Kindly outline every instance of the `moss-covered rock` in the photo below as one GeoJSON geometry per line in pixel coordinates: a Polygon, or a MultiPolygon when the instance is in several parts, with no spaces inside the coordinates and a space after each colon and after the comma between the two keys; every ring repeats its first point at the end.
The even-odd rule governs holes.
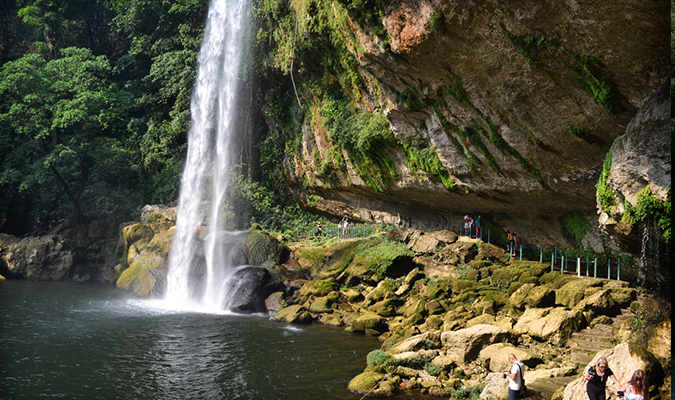
{"type": "Polygon", "coordinates": [[[256,229],[252,229],[248,235],[246,240],[246,244],[248,264],[255,266],[258,266],[270,264],[274,265],[284,261],[287,257],[290,251],[277,240],[264,231],[256,229]]]}
{"type": "Polygon", "coordinates": [[[512,293],[509,299],[509,303],[514,307],[523,309],[526,303],[526,299],[530,291],[535,285],[531,283],[527,283],[529,284],[524,284],[518,288],[515,292],[512,293]]]}
{"type": "Polygon", "coordinates": [[[349,331],[358,333],[379,332],[375,335],[378,335],[388,331],[388,327],[386,318],[376,314],[372,313],[367,313],[369,314],[362,315],[353,320],[351,324],[347,329],[349,331]]]}
{"type": "Polygon", "coordinates": [[[334,291],[325,296],[318,297],[311,301],[308,310],[311,313],[321,313],[332,312],[333,308],[337,308],[336,302],[338,298],[338,293],[334,291]]]}
{"type": "Polygon", "coordinates": [[[585,297],[587,288],[602,286],[602,282],[595,279],[587,278],[575,278],[575,279],[567,283],[556,291],[556,304],[571,308],[578,304],[585,297]]]}
{"type": "Polygon", "coordinates": [[[319,315],[318,321],[323,324],[335,326],[343,326],[345,323],[342,314],[338,311],[331,312],[326,312],[319,315]]]}
{"type": "Polygon", "coordinates": [[[310,323],[312,319],[308,311],[304,309],[303,305],[291,305],[281,310],[274,315],[273,319],[281,322],[285,322],[297,324],[303,324],[310,323]]]}
{"type": "Polygon", "coordinates": [[[116,283],[117,288],[131,291],[138,296],[142,297],[159,296],[163,295],[165,287],[167,266],[166,256],[164,254],[152,253],[144,254],[138,253],[134,250],[129,252],[129,267],[122,272],[116,283]]]}
{"type": "Polygon", "coordinates": [[[381,238],[374,238],[361,241],[353,259],[342,273],[338,276],[338,280],[350,285],[355,285],[361,282],[370,283],[378,282],[384,277],[396,278],[407,275],[415,267],[413,263],[413,253],[407,249],[400,243],[394,242],[381,238]]]}
{"type": "Polygon", "coordinates": [[[397,288],[395,284],[390,280],[384,280],[379,282],[377,286],[365,297],[365,301],[370,304],[380,301],[387,298],[393,297],[397,288]]]}
{"type": "Polygon", "coordinates": [[[133,244],[142,239],[147,239],[146,243],[150,243],[149,242],[155,234],[152,228],[146,224],[138,223],[127,226],[122,229],[122,235],[124,242],[126,248],[128,248],[133,244]]]}
{"type": "Polygon", "coordinates": [[[348,385],[348,389],[353,392],[360,394],[365,394],[369,393],[375,389],[381,381],[385,378],[385,374],[370,371],[366,371],[358,375],[351,380],[348,385]]]}
{"type": "Polygon", "coordinates": [[[278,291],[271,294],[267,297],[265,301],[265,305],[267,310],[270,315],[274,315],[275,314],[282,309],[288,306],[288,305],[285,299],[285,295],[283,291],[278,291]]]}
{"type": "Polygon", "coordinates": [[[336,289],[337,285],[334,279],[329,279],[323,280],[308,281],[301,287],[299,292],[301,296],[306,296],[304,297],[313,296],[320,297],[325,296],[336,289]]]}

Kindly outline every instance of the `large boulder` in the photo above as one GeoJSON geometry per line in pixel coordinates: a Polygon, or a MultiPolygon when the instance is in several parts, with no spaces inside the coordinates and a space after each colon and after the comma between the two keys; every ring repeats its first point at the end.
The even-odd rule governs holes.
{"type": "Polygon", "coordinates": [[[269,314],[272,316],[285,307],[289,306],[288,305],[284,297],[284,291],[278,291],[269,295],[265,301],[265,306],[269,314]]]}
{"type": "Polygon", "coordinates": [[[74,264],[74,254],[67,241],[59,235],[49,235],[20,239],[10,235],[0,234],[0,248],[2,252],[0,259],[0,273],[8,278],[19,278],[37,280],[64,280],[70,278],[74,264]]]}
{"type": "Polygon", "coordinates": [[[479,397],[480,400],[486,400],[501,399],[508,398],[508,378],[507,380],[502,372],[490,372],[484,380],[485,386],[479,397]]]}
{"type": "Polygon", "coordinates": [[[571,311],[561,307],[540,309],[538,308],[529,308],[520,318],[512,330],[518,334],[526,334],[543,341],[549,341],[555,344],[563,345],[580,327],[583,320],[583,314],[578,310],[571,311]]]}
{"type": "Polygon", "coordinates": [[[572,308],[582,300],[587,295],[587,288],[602,286],[602,282],[596,279],[588,278],[582,278],[580,279],[575,279],[567,283],[556,291],[556,297],[555,301],[556,305],[564,306],[568,308],[572,308]]]}
{"type": "Polygon", "coordinates": [[[671,350],[671,329],[672,321],[668,320],[662,322],[655,328],[655,332],[649,341],[649,349],[654,355],[663,360],[670,360],[672,355],[671,350]]]}
{"type": "Polygon", "coordinates": [[[285,322],[297,324],[302,324],[311,323],[312,319],[308,311],[301,305],[296,304],[284,308],[279,311],[274,315],[273,319],[280,322],[285,322]]]}
{"type": "Polygon", "coordinates": [[[286,261],[290,254],[290,250],[276,239],[264,231],[253,227],[247,236],[246,247],[248,264],[256,266],[267,265],[275,265],[286,261]]]}
{"type": "Polygon", "coordinates": [[[439,241],[431,235],[424,235],[417,239],[412,247],[412,249],[417,255],[422,254],[430,254],[435,253],[439,245],[439,241]]]}
{"type": "Polygon", "coordinates": [[[115,281],[118,288],[134,292],[137,296],[146,297],[162,297],[166,287],[166,276],[168,265],[168,255],[171,243],[176,231],[174,225],[164,231],[159,224],[133,224],[123,228],[122,233],[124,241],[127,246],[126,257],[126,262],[115,267],[115,272],[120,277],[115,281]]]}
{"type": "Polygon", "coordinates": [[[542,363],[542,359],[528,350],[527,349],[519,348],[509,344],[501,343],[495,343],[484,348],[480,351],[478,359],[489,364],[489,371],[496,372],[505,371],[511,368],[511,364],[508,359],[509,354],[514,354],[518,360],[522,362],[528,367],[532,368],[542,363]]]}
{"type": "Polygon", "coordinates": [[[274,280],[267,269],[260,267],[245,266],[237,269],[226,278],[224,289],[225,297],[223,301],[222,309],[237,312],[249,313],[254,312],[266,312],[265,299],[271,294],[282,289],[283,285],[279,282],[274,280]]]}
{"type": "MultiPolygon", "coordinates": [[[[631,377],[635,370],[640,369],[644,371],[649,378],[649,382],[650,386],[660,386],[665,375],[662,367],[653,354],[638,344],[633,342],[624,342],[611,349],[603,350],[597,353],[593,359],[584,369],[586,372],[590,366],[596,365],[598,359],[602,357],[607,359],[609,367],[621,383],[627,382],[631,377]]],[[[588,396],[586,392],[586,382],[582,374],[578,378],[571,382],[565,387],[564,394],[564,400],[587,400],[588,396]]]]}
{"type": "Polygon", "coordinates": [[[592,311],[597,314],[604,315],[611,313],[615,306],[614,300],[610,290],[604,289],[585,298],[574,307],[575,310],[583,311],[592,311]]]}
{"type": "Polygon", "coordinates": [[[365,333],[369,335],[377,336],[389,330],[386,318],[376,314],[368,313],[355,318],[347,329],[348,331],[360,333],[365,333]]]}
{"type": "MultiPolygon", "coordinates": [[[[384,380],[385,376],[384,374],[370,371],[366,371],[358,375],[351,380],[348,385],[348,389],[352,392],[360,394],[366,394],[376,392],[379,387],[380,383],[384,380]]],[[[386,395],[381,393],[377,393],[381,395],[386,395]]],[[[391,395],[391,390],[388,394],[391,395]]]]}
{"type": "Polygon", "coordinates": [[[460,363],[467,363],[474,360],[478,357],[480,350],[491,343],[508,341],[510,338],[510,334],[508,330],[493,325],[479,324],[471,327],[454,331],[449,331],[441,333],[441,340],[447,356],[460,363]]]}
{"type": "Polygon", "coordinates": [[[512,306],[520,309],[525,308],[525,306],[541,308],[544,307],[550,307],[554,305],[555,301],[555,293],[549,286],[537,286],[532,283],[526,283],[517,289],[510,297],[509,302],[512,306]]]}

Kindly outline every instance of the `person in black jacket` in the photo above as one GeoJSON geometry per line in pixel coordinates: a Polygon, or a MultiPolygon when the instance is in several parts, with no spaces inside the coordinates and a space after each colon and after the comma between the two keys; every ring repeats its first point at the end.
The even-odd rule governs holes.
{"type": "Polygon", "coordinates": [[[590,367],[588,371],[583,374],[587,382],[587,392],[590,400],[606,400],[605,390],[607,382],[610,378],[619,387],[623,386],[621,384],[612,371],[608,366],[607,360],[603,357],[598,360],[595,366],[590,367]]]}

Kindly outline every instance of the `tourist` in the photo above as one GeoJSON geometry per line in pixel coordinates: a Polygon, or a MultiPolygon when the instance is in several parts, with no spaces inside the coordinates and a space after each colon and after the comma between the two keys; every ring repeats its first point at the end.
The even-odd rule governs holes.
{"type": "Polygon", "coordinates": [[[403,222],[402,223],[402,219],[400,213],[397,213],[397,218],[395,224],[397,227],[401,227],[403,222]]]}
{"type": "Polygon", "coordinates": [[[464,216],[464,236],[469,236],[470,234],[470,230],[469,232],[470,226],[470,222],[471,218],[468,214],[464,216]]]}
{"type": "Polygon", "coordinates": [[[520,250],[522,246],[522,242],[519,236],[515,234],[513,234],[513,239],[515,248],[513,252],[513,256],[516,256],[516,251],[518,251],[520,250]]]}
{"type": "Polygon", "coordinates": [[[518,361],[514,354],[508,354],[508,360],[512,365],[510,370],[504,372],[505,377],[509,377],[509,400],[515,400],[525,395],[524,390],[521,391],[521,388],[525,390],[523,379],[523,368],[524,366],[522,362],[518,361]]]}
{"type": "Polygon", "coordinates": [[[323,236],[322,228],[322,224],[321,221],[318,221],[317,226],[317,235],[319,236],[323,236]]]}
{"type": "Polygon", "coordinates": [[[481,216],[479,215],[476,220],[475,222],[476,226],[476,238],[478,239],[482,239],[482,227],[481,216]]]}
{"type": "Polygon", "coordinates": [[[515,235],[513,234],[509,231],[506,232],[507,236],[507,240],[508,242],[507,247],[507,251],[514,256],[515,256],[515,235]]]}
{"type": "Polygon", "coordinates": [[[633,374],[631,380],[624,384],[617,392],[618,397],[624,396],[624,400],[649,400],[649,387],[646,375],[643,371],[638,369],[633,374]]]}
{"type": "Polygon", "coordinates": [[[610,368],[608,368],[608,363],[605,357],[601,357],[597,362],[595,366],[591,366],[588,371],[584,373],[584,377],[588,383],[587,384],[587,393],[590,400],[606,400],[605,390],[607,382],[610,377],[618,387],[622,386],[610,368]]]}
{"type": "Polygon", "coordinates": [[[347,237],[348,233],[349,222],[348,221],[347,217],[345,217],[344,220],[344,236],[347,237]]]}

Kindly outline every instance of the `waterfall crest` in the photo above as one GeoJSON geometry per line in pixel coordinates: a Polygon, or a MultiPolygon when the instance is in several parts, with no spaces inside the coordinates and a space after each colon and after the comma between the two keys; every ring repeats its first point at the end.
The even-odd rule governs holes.
{"type": "Polygon", "coordinates": [[[234,260],[222,251],[222,236],[219,232],[223,227],[222,214],[228,187],[228,171],[232,165],[231,142],[238,134],[238,97],[243,55],[248,43],[249,18],[250,8],[248,0],[212,0],[209,8],[204,36],[198,58],[198,72],[191,100],[191,123],[188,135],[188,149],[186,163],[181,181],[176,227],[177,231],[172,244],[168,269],[166,299],[174,308],[199,308],[217,310],[222,309],[224,280],[234,267],[234,260]]]}

